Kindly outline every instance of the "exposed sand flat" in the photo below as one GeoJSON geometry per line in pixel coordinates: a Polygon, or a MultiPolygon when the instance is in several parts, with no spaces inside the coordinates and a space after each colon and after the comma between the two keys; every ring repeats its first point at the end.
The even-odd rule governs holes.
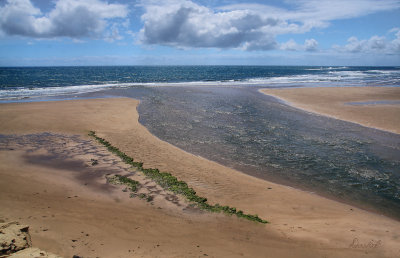
{"type": "Polygon", "coordinates": [[[139,254],[148,257],[187,257],[208,255],[218,257],[337,257],[399,257],[400,222],[302,191],[258,179],[185,152],[155,137],[144,127],[138,123],[137,101],[132,99],[95,99],[87,100],[9,104],[0,104],[0,134],[22,134],[48,132],[58,133],[66,135],[77,134],[86,139],[89,130],[95,130],[98,135],[105,138],[137,161],[143,161],[145,167],[155,167],[168,172],[185,181],[202,196],[207,197],[211,202],[229,205],[269,220],[270,224],[265,225],[222,215],[184,211],[171,205],[162,209],[136,198],[130,198],[120,191],[109,190],[102,177],[93,180],[104,187],[88,187],[76,174],[85,173],[85,168],[71,165],[90,161],[90,156],[69,156],[69,165],[61,166],[44,162],[34,162],[36,155],[48,154],[49,150],[39,148],[32,153],[23,147],[1,148],[0,157],[0,219],[18,220],[22,223],[31,225],[33,246],[66,257],[76,254],[93,257],[131,257],[139,254]]]}
{"type": "Polygon", "coordinates": [[[262,93],[279,98],[298,108],[308,111],[367,126],[396,133],[400,133],[400,102],[400,87],[331,87],[327,88],[305,88],[283,89],[264,89],[260,90],[262,93]],[[347,104],[354,102],[371,102],[371,104],[359,105],[355,105],[347,104]],[[372,104],[377,101],[380,104],[372,104]],[[386,104],[384,101],[388,101],[386,104]]]}

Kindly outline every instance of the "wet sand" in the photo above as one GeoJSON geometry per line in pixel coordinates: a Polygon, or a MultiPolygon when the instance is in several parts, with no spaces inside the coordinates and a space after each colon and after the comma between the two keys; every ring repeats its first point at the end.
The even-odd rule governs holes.
{"type": "MultiPolygon", "coordinates": [[[[201,256],[228,257],[399,257],[400,222],[309,193],[255,178],[183,151],[155,137],[139,123],[136,108],[139,102],[132,99],[96,99],[71,101],[0,104],[0,133],[4,135],[1,141],[0,160],[0,220],[15,220],[31,226],[33,246],[62,256],[105,257],[197,257],[201,256]],[[136,160],[144,162],[145,167],[156,167],[185,181],[202,196],[207,197],[211,203],[232,206],[270,221],[267,225],[218,214],[211,214],[187,208],[187,203],[174,197],[164,198],[170,193],[154,191],[154,203],[131,197],[119,187],[107,184],[105,176],[112,173],[135,174],[115,157],[87,136],[88,130],[93,130],[136,160]],[[91,165],[92,158],[98,160],[98,166],[91,165]],[[27,134],[35,134],[24,138],[20,136],[27,134]]],[[[146,191],[153,189],[150,181],[146,191]]]]}
{"type": "Polygon", "coordinates": [[[375,128],[395,133],[400,133],[400,105],[398,101],[400,101],[400,87],[334,87],[324,88],[321,87],[317,88],[305,88],[283,89],[262,89],[260,92],[280,99],[295,107],[311,112],[343,120],[360,124],[364,126],[375,128]]]}

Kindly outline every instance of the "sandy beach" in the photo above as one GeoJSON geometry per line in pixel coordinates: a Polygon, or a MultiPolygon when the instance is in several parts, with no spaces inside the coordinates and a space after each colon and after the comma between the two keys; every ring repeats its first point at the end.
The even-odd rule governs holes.
{"type": "MultiPolygon", "coordinates": [[[[15,220],[30,226],[33,246],[64,257],[79,255],[83,257],[316,257],[400,257],[400,222],[313,194],[256,178],[183,151],[157,138],[138,122],[137,100],[125,98],[112,99],[70,100],[54,102],[0,104],[0,207],[0,220],[7,221],[15,220]],[[159,189],[144,177],[146,191],[156,196],[153,202],[131,197],[118,186],[107,184],[106,175],[115,173],[138,176],[117,158],[87,135],[91,129],[133,158],[144,163],[144,167],[158,168],[162,171],[169,172],[195,189],[198,194],[207,198],[213,204],[229,205],[268,220],[269,224],[262,224],[220,214],[209,213],[190,208],[189,204],[179,197],[159,189]],[[92,160],[98,161],[98,165],[93,165],[92,160]]],[[[398,99],[398,90],[383,89],[380,95],[374,91],[373,98],[367,96],[373,92],[369,87],[361,98],[331,99],[345,110],[369,108],[366,114],[380,111],[380,106],[367,107],[345,106],[343,102],[386,99],[398,99]]],[[[280,97],[302,108],[316,112],[290,96],[304,96],[308,89],[268,90],[263,93],[280,97]]],[[[354,119],[363,115],[354,113],[351,121],[399,133],[399,121],[373,124],[354,119]]],[[[331,97],[333,89],[320,89],[317,100],[324,104],[322,92],[331,97]]],[[[308,104],[312,94],[318,94],[318,89],[311,89],[304,101],[308,104]]],[[[327,114],[346,120],[337,113],[327,114]]],[[[398,114],[398,106],[389,114],[398,114]]],[[[371,121],[379,120],[379,113],[371,121]]]]}
{"type": "Polygon", "coordinates": [[[400,133],[400,87],[330,87],[328,88],[306,88],[284,89],[263,89],[259,92],[276,97],[286,102],[295,107],[311,112],[320,114],[338,119],[356,123],[369,127],[375,128],[395,133],[400,133]],[[356,105],[360,103],[363,105],[356,105]]]}

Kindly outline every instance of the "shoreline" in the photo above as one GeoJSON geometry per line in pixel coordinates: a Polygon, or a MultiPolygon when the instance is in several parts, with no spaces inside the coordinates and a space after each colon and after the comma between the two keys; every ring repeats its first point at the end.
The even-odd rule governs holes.
{"type": "MultiPolygon", "coordinates": [[[[223,239],[214,243],[214,247],[224,243],[235,244],[235,239],[225,240],[227,236],[245,225],[250,228],[248,234],[264,238],[271,243],[268,247],[281,256],[289,257],[298,250],[305,257],[332,256],[338,252],[347,257],[365,256],[367,251],[372,257],[384,254],[389,257],[394,256],[400,252],[396,245],[396,239],[400,230],[400,223],[389,218],[358,209],[349,205],[330,200],[320,196],[277,184],[253,177],[186,152],[153,136],[147,129],[138,122],[139,117],[136,108],[139,102],[134,99],[103,99],[13,104],[1,104],[0,115],[0,134],[20,134],[48,132],[67,134],[77,134],[86,139],[88,130],[96,130],[100,136],[105,138],[133,158],[144,163],[144,167],[156,167],[165,172],[170,172],[179,179],[184,181],[212,203],[234,206],[252,214],[257,214],[272,223],[260,228],[233,218],[214,217],[208,214],[199,220],[204,215],[196,215],[190,218],[202,222],[204,218],[212,224],[216,221],[218,225],[225,225],[219,236],[223,239]],[[373,249],[357,248],[352,244],[356,237],[360,244],[372,240],[386,243],[373,249]],[[293,253],[284,249],[289,247],[293,248],[293,253]],[[285,244],[276,244],[281,240],[285,244]]],[[[251,248],[261,248],[264,241],[250,241],[245,243],[243,249],[250,253],[251,248]]],[[[149,213],[157,216],[161,211],[149,209],[149,213]]],[[[190,225],[176,223],[191,232],[190,225]]],[[[56,246],[44,249],[55,253],[56,246]]],[[[228,249],[223,249],[219,254],[224,254],[228,249]]],[[[15,168],[16,164],[10,164],[11,168],[15,168]]],[[[211,245],[207,247],[217,252],[211,245]]],[[[260,257],[262,253],[252,253],[260,257]]],[[[172,229],[165,225],[167,231],[172,229]]]]}
{"type": "Polygon", "coordinates": [[[350,103],[380,101],[400,101],[400,87],[328,87],[314,88],[306,87],[304,88],[278,89],[260,89],[259,92],[266,95],[271,96],[281,101],[285,104],[302,110],[307,112],[357,124],[362,126],[397,134],[400,134],[400,106],[398,103],[392,104],[372,104],[354,105],[350,103]]]}

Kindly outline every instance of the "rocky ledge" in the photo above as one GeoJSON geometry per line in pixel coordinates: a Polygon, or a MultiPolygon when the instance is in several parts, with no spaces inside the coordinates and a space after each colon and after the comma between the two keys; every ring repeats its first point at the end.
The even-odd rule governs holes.
{"type": "Polygon", "coordinates": [[[62,257],[41,250],[37,248],[32,247],[31,237],[29,233],[29,226],[25,225],[21,225],[17,222],[9,222],[5,223],[0,223],[0,258],[6,257],[19,258],[35,257],[54,258],[60,258],[62,257]]]}

